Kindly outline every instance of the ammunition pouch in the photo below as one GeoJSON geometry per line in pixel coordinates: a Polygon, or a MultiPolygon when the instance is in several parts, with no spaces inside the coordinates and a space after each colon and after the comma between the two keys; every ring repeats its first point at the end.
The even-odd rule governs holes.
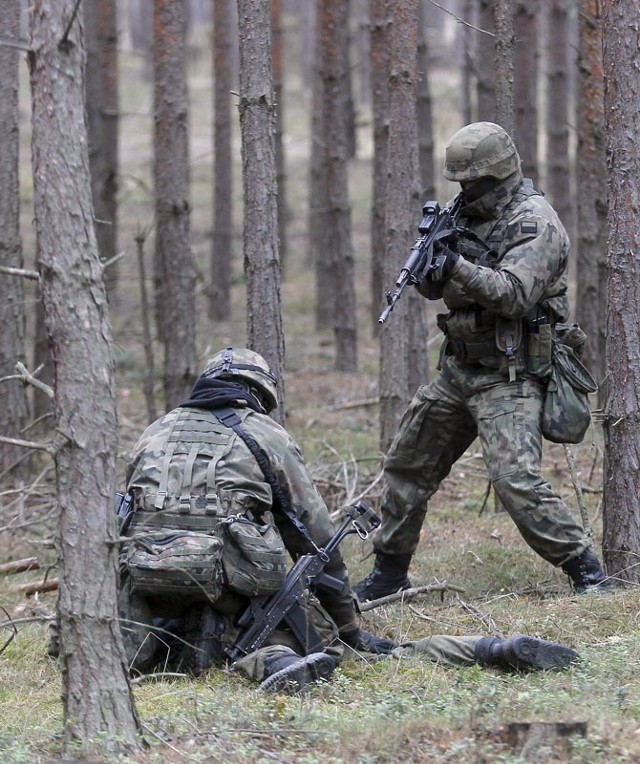
{"type": "Polygon", "coordinates": [[[288,557],[281,535],[277,528],[271,524],[260,525],[242,516],[231,516],[222,522],[224,545],[222,560],[227,586],[234,592],[248,597],[265,596],[277,592],[282,586],[286,577],[288,557]]]}

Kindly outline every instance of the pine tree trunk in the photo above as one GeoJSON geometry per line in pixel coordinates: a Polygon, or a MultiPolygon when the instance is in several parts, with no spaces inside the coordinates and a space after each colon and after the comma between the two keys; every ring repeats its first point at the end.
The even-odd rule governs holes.
{"type": "MultiPolygon", "coordinates": [[[[0,43],[0,176],[2,180],[0,187],[0,265],[20,269],[23,263],[19,224],[19,73],[19,48],[0,43]]],[[[15,366],[17,362],[25,363],[25,290],[22,278],[0,273],[0,378],[16,375],[15,366]]],[[[2,402],[0,413],[0,432],[13,437],[19,437],[28,417],[28,406],[25,384],[19,380],[7,380],[0,383],[2,402]]],[[[4,7],[0,19],[0,39],[17,43],[19,36],[20,0],[10,0],[4,7]]],[[[0,443],[0,476],[13,467],[12,474],[17,478],[24,473],[25,462],[19,465],[25,454],[24,449],[0,443]]]]}
{"type": "Polygon", "coordinates": [[[578,217],[577,259],[576,318],[588,336],[582,359],[601,387],[606,377],[605,336],[606,294],[606,258],[608,225],[607,216],[606,168],[604,114],[604,85],[602,63],[602,33],[600,5],[599,0],[582,0],[580,18],[578,115],[577,186],[580,190],[577,203],[578,217]]]}
{"type": "Polygon", "coordinates": [[[231,93],[233,86],[233,63],[237,36],[232,10],[234,0],[213,0],[213,20],[214,138],[214,195],[213,226],[208,314],[210,318],[219,321],[228,320],[231,315],[231,284],[233,256],[233,178],[231,93]]]}
{"type": "Polygon", "coordinates": [[[159,334],[164,344],[164,368],[163,377],[166,409],[172,409],[187,397],[197,375],[195,356],[195,329],[196,325],[195,280],[192,260],[190,229],[188,105],[186,74],[186,0],[154,0],[154,74],[155,146],[154,173],[156,208],[156,260],[155,285],[156,312],[159,334]]]}
{"type": "Polygon", "coordinates": [[[515,4],[514,23],[516,44],[515,53],[514,96],[515,119],[514,140],[521,158],[524,176],[532,179],[536,187],[539,179],[538,161],[538,74],[539,52],[538,48],[539,28],[539,6],[524,0],[520,0],[515,4]]]}
{"type": "Polygon", "coordinates": [[[372,98],[373,138],[371,226],[370,234],[371,262],[370,287],[372,299],[371,319],[375,334],[379,333],[378,317],[384,308],[384,291],[385,287],[383,269],[385,249],[385,211],[387,176],[389,123],[388,108],[388,66],[387,57],[388,21],[386,13],[386,0],[369,0],[369,10],[371,34],[370,49],[370,59],[372,98]]]}
{"type": "Polygon", "coordinates": [[[351,235],[351,216],[348,183],[349,127],[349,111],[348,104],[350,92],[348,82],[350,75],[346,51],[348,47],[348,3],[344,0],[323,0],[318,9],[318,24],[321,46],[319,58],[322,82],[322,142],[325,167],[323,197],[326,206],[323,216],[326,232],[326,251],[323,255],[328,261],[331,274],[334,305],[332,320],[335,343],[335,368],[340,371],[355,371],[358,366],[354,263],[351,235]]]}
{"type": "MultiPolygon", "coordinates": [[[[387,188],[384,275],[385,283],[393,285],[415,239],[416,221],[420,211],[418,195],[418,168],[416,114],[416,92],[417,0],[404,0],[396,2],[387,1],[387,13],[390,34],[388,38],[389,58],[388,81],[389,109],[388,174],[387,188]]],[[[401,299],[381,333],[380,382],[380,444],[383,451],[387,450],[396,431],[402,414],[408,402],[409,321],[408,300],[401,299]]]]}
{"type": "Polygon", "coordinates": [[[83,99],[84,46],[76,2],[59,0],[56,4],[37,3],[32,6],[30,67],[32,96],[34,202],[38,261],[46,323],[55,359],[55,420],[58,448],[55,458],[60,521],[58,538],[60,646],[64,716],[64,750],[75,755],[113,748],[132,749],[139,747],[138,726],[119,629],[117,605],[118,552],[113,501],[115,486],[116,416],[112,346],[105,290],[94,229],[83,99]]]}
{"type": "Polygon", "coordinates": [[[260,0],[238,0],[240,43],[240,98],[239,105],[242,145],[244,211],[244,264],[247,286],[247,330],[249,346],[266,359],[278,380],[278,407],[272,416],[284,424],[284,336],[282,322],[280,289],[281,279],[278,238],[275,147],[275,109],[272,86],[270,16],[268,5],[260,0]]]}
{"type": "Polygon", "coordinates": [[[609,221],[606,343],[607,379],[604,387],[603,422],[605,445],[603,531],[603,551],[608,573],[626,581],[640,583],[640,469],[640,419],[640,295],[640,232],[638,228],[640,153],[637,139],[640,129],[640,113],[638,109],[640,86],[637,68],[638,15],[635,6],[622,0],[602,4],[603,34],[603,66],[605,86],[605,126],[609,205],[609,221]]]}

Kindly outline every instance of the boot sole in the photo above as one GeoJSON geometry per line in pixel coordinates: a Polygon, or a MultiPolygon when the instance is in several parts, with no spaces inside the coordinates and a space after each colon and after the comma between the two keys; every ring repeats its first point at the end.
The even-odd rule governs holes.
{"type": "Polygon", "coordinates": [[[293,694],[300,691],[311,682],[327,679],[333,672],[337,665],[335,659],[324,653],[317,653],[306,657],[271,675],[261,683],[260,689],[266,692],[283,692],[293,694]]]}
{"type": "Polygon", "coordinates": [[[562,670],[578,659],[578,654],[570,648],[562,645],[530,637],[515,637],[504,644],[504,656],[509,664],[520,670],[562,670]]]}

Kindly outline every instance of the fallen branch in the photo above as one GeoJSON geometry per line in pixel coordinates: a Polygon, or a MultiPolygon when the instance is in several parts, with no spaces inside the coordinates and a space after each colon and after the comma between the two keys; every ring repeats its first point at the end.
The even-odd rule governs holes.
{"type": "Polygon", "coordinates": [[[59,583],[58,579],[54,578],[52,579],[47,579],[36,582],[33,582],[16,587],[15,591],[20,593],[28,597],[35,594],[55,591],[59,588],[59,583]]]}
{"type": "Polygon", "coordinates": [[[5,574],[11,574],[40,569],[40,564],[37,557],[32,557],[1,564],[0,565],[0,575],[5,574]]]}
{"type": "Polygon", "coordinates": [[[466,589],[444,583],[439,583],[410,588],[405,590],[399,591],[393,594],[373,600],[362,602],[357,602],[358,610],[362,613],[384,605],[390,604],[397,601],[406,602],[410,601],[422,594],[433,592],[435,591],[443,593],[447,591],[462,592],[466,589]]]}

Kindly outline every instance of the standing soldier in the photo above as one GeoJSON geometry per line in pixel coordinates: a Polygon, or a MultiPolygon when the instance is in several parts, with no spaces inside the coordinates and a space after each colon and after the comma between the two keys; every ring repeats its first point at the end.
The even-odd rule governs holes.
{"type": "Polygon", "coordinates": [[[555,325],[568,320],[567,275],[569,239],[554,209],[522,174],[520,158],[511,137],[496,123],[480,122],[464,126],[453,135],[446,148],[445,177],[460,184],[455,224],[468,232],[454,239],[439,240],[434,247],[436,266],[416,288],[429,299],[443,298],[449,313],[438,315],[438,325],[445,336],[438,376],[429,385],[421,386],[407,409],[384,463],[387,488],[382,508],[384,517],[373,542],[376,555],[373,571],[353,588],[360,600],[375,599],[410,586],[408,572],[430,499],[458,459],[478,436],[492,486],[529,546],[552,565],[562,567],[577,593],[612,589],[583,529],[576,523],[562,500],[540,474],[542,451],[541,413],[551,362],[551,348],[555,325]]]}

